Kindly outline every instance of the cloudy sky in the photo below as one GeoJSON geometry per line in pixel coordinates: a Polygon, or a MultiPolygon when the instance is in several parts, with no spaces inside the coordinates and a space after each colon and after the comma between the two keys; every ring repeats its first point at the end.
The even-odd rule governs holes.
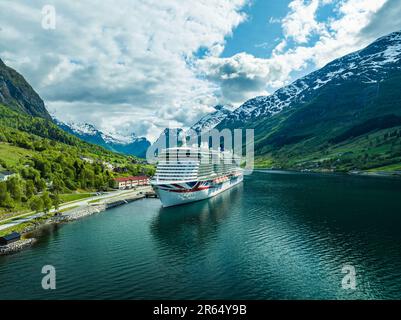
{"type": "Polygon", "coordinates": [[[268,94],[336,58],[363,47],[382,35],[401,29],[401,0],[150,0],[78,1],[0,0],[0,58],[23,74],[43,98],[48,109],[63,121],[89,122],[111,134],[125,135],[133,132],[152,140],[167,126],[188,127],[219,103],[238,105],[255,96],[268,94]],[[56,13],[54,30],[51,26],[46,5],[53,6],[56,13]]]}

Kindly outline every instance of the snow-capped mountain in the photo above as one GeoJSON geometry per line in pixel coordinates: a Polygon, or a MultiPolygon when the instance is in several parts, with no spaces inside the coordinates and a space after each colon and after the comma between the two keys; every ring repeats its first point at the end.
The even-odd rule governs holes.
{"type": "Polygon", "coordinates": [[[346,81],[351,82],[355,81],[359,83],[370,85],[380,83],[384,79],[393,71],[401,68],[400,62],[401,56],[401,32],[395,32],[387,36],[380,38],[366,48],[333,61],[322,68],[278,90],[270,96],[260,96],[249,100],[233,111],[233,106],[219,105],[215,107],[216,111],[206,115],[190,128],[198,132],[206,132],[212,129],[254,127],[255,123],[278,114],[284,110],[300,105],[305,104],[321,93],[324,88],[330,85],[336,85],[346,81]]]}
{"type": "Polygon", "coordinates": [[[235,110],[217,125],[217,129],[254,128],[255,163],[279,168],[316,169],[348,171],[352,170],[380,168],[401,163],[400,143],[401,125],[401,32],[394,32],[375,41],[364,49],[335,60],[318,70],[278,90],[272,95],[251,99],[235,110]]]}
{"type": "MultiPolygon", "coordinates": [[[[204,133],[214,128],[221,122],[229,115],[230,115],[233,109],[232,105],[217,105],[214,107],[215,111],[205,115],[198,121],[190,127],[190,130],[193,130],[199,133],[204,133]]],[[[189,132],[181,128],[165,128],[160,135],[158,139],[154,142],[154,146],[162,146],[169,147],[170,145],[169,140],[170,136],[178,138],[181,134],[182,135],[177,143],[179,144],[181,140],[184,136],[183,135],[189,132]]]]}
{"type": "Polygon", "coordinates": [[[128,136],[116,135],[102,132],[92,125],[87,123],[78,123],[72,122],[66,123],[56,119],[54,119],[55,123],[62,129],[67,132],[70,133],[87,142],[99,145],[113,151],[140,157],[144,157],[147,149],[150,145],[150,143],[145,137],[138,137],[133,133],[128,136]]]}
{"type": "Polygon", "coordinates": [[[222,121],[232,112],[233,108],[231,105],[218,105],[214,107],[215,111],[204,116],[189,129],[191,129],[196,131],[197,132],[206,132],[214,128],[222,121]]]}
{"type": "MultiPolygon", "coordinates": [[[[310,152],[336,141],[341,137],[352,137],[354,131],[373,130],[383,129],[398,123],[398,113],[401,117],[401,94],[399,88],[401,77],[401,32],[396,32],[377,40],[364,49],[335,60],[318,70],[278,90],[270,96],[261,96],[249,100],[235,110],[231,110],[230,106],[216,106],[215,111],[203,117],[190,128],[196,131],[204,132],[214,128],[220,129],[229,128],[255,128],[255,149],[257,156],[276,151],[284,146],[300,144],[299,150],[294,148],[288,158],[303,152],[310,152]],[[303,142],[313,140],[305,149],[303,142]],[[377,121],[381,127],[373,125],[377,121]]],[[[102,133],[89,125],[69,125],[69,129],[84,136],[86,141],[96,138],[101,140],[106,146],[116,146],[115,136],[102,133]]],[[[183,132],[180,128],[164,130],[156,143],[166,138],[170,132],[183,132]]],[[[134,135],[129,143],[137,143],[138,139],[134,135]]],[[[145,140],[146,148],[141,149],[145,155],[149,142],[145,140]]],[[[126,145],[120,138],[116,145],[126,145]]]]}
{"type": "Polygon", "coordinates": [[[101,132],[96,129],[93,125],[86,123],[76,124],[78,123],[73,122],[65,123],[53,118],[54,121],[60,126],[64,125],[65,126],[72,130],[75,134],[80,135],[97,136],[97,135],[101,136],[101,132]]]}
{"type": "Polygon", "coordinates": [[[321,92],[324,87],[339,83],[356,81],[363,84],[375,84],[379,83],[388,77],[393,71],[401,69],[401,32],[395,32],[387,36],[380,38],[364,49],[335,60],[324,67],[298,80],[293,83],[278,90],[273,94],[269,96],[262,96],[251,99],[247,101],[220,122],[219,127],[240,127],[248,123],[250,124],[257,120],[273,116],[288,108],[308,102],[321,92]]]}
{"type": "Polygon", "coordinates": [[[161,133],[158,138],[153,144],[152,146],[154,147],[163,148],[168,148],[174,146],[176,146],[180,144],[179,138],[182,138],[183,133],[184,135],[184,130],[181,128],[165,128],[161,133]],[[170,138],[176,139],[174,140],[176,141],[170,143],[170,138]]]}

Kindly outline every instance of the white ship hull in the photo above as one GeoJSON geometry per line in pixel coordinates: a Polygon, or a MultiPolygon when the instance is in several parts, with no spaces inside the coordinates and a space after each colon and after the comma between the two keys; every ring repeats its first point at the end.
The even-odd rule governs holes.
{"type": "Polygon", "coordinates": [[[172,184],[151,184],[160,199],[162,203],[163,207],[167,207],[184,204],[207,199],[227,190],[237,185],[243,181],[243,174],[241,174],[236,176],[228,177],[222,181],[217,183],[212,181],[200,182],[195,181],[191,182],[172,184]]]}

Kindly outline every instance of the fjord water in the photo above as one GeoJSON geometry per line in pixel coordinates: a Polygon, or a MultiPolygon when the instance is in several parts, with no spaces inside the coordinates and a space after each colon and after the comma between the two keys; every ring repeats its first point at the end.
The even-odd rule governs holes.
{"type": "Polygon", "coordinates": [[[158,199],[145,199],[61,226],[43,229],[36,245],[17,254],[0,258],[0,299],[207,299],[372,299],[401,298],[401,181],[396,179],[259,171],[245,177],[244,184],[211,199],[183,206],[162,209],[158,199]],[[53,265],[56,269],[56,290],[43,290],[41,286],[41,270],[44,265],[53,265]],[[356,273],[356,290],[344,290],[341,285],[343,277],[342,268],[345,264],[354,265],[356,273]]]}

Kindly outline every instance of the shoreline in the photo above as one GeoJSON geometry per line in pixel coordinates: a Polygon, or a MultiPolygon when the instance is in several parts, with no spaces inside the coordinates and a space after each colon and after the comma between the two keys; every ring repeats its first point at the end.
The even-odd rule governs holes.
{"type": "Polygon", "coordinates": [[[74,207],[61,213],[57,213],[40,223],[28,227],[21,232],[21,239],[17,241],[4,246],[0,246],[0,256],[13,254],[33,245],[38,240],[33,237],[29,237],[29,234],[47,225],[67,223],[87,217],[97,213],[103,212],[115,207],[133,202],[142,199],[147,198],[147,194],[154,192],[150,186],[140,190],[133,190],[122,195],[118,195],[105,199],[101,199],[95,203],[90,203],[78,207],[74,207]],[[28,238],[23,237],[28,235],[28,238]]]}
{"type": "MultiPolygon", "coordinates": [[[[59,224],[66,223],[81,219],[107,210],[122,205],[127,204],[134,201],[147,198],[147,194],[151,193],[154,194],[154,190],[149,186],[140,190],[132,190],[125,193],[97,200],[78,207],[73,207],[61,213],[57,213],[40,223],[35,223],[34,225],[26,227],[21,233],[21,240],[12,243],[4,246],[0,246],[0,256],[13,254],[33,245],[38,240],[33,237],[24,237],[43,227],[50,224],[59,224]]],[[[268,168],[256,167],[253,171],[266,171],[274,173],[284,172],[292,173],[336,175],[368,177],[385,178],[393,178],[397,179],[401,178],[401,171],[387,171],[372,172],[356,170],[347,172],[343,172],[326,170],[305,170],[290,169],[268,168]]]]}
{"type": "Polygon", "coordinates": [[[301,169],[289,169],[271,168],[255,167],[253,171],[269,171],[273,173],[276,172],[302,173],[324,174],[331,175],[336,175],[355,176],[372,177],[387,178],[401,178],[401,171],[370,171],[354,170],[346,172],[338,171],[323,170],[301,169]]]}

